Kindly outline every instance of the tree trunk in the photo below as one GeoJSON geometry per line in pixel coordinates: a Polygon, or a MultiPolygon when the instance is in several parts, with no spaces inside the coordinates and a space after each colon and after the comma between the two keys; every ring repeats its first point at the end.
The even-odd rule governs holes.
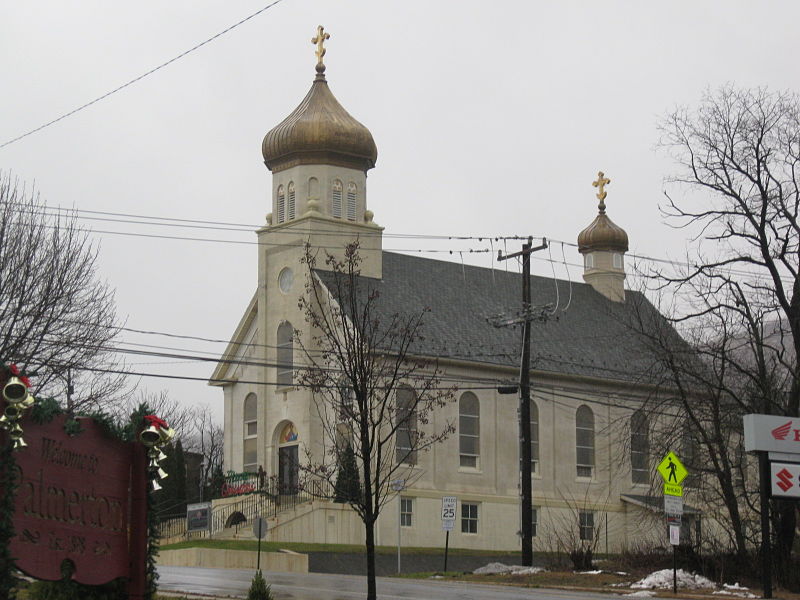
{"type": "Polygon", "coordinates": [[[374,521],[365,522],[365,541],[367,560],[367,600],[377,600],[376,585],[375,556],[374,521]]]}

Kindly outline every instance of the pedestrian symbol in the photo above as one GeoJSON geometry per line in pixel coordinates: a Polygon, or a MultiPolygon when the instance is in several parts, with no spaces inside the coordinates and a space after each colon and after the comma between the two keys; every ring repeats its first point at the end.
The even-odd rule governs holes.
{"type": "Polygon", "coordinates": [[[657,468],[665,483],[675,485],[675,486],[679,485],[688,474],[688,472],[676,455],[670,451],[666,455],[657,468]]]}

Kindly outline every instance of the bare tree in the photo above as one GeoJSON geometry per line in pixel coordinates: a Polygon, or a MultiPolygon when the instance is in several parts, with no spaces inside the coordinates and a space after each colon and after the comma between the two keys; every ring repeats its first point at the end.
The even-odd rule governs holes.
{"type": "Polygon", "coordinates": [[[36,191],[28,190],[9,175],[0,173],[0,359],[17,364],[24,370],[34,374],[35,393],[55,394],[72,399],[70,410],[82,410],[96,408],[119,394],[124,389],[124,380],[112,372],[116,370],[111,343],[117,335],[114,296],[108,284],[99,279],[96,272],[97,248],[89,242],[87,233],[81,230],[74,217],[62,212],[53,212],[40,199],[36,191]]]}
{"type": "Polygon", "coordinates": [[[358,242],[346,246],[343,259],[326,254],[324,271],[316,271],[316,256],[307,245],[304,261],[308,268],[306,291],[299,304],[310,330],[310,337],[297,336],[308,365],[299,376],[299,384],[311,390],[327,446],[321,454],[311,455],[305,468],[312,478],[323,479],[334,491],[337,472],[350,452],[355,454],[362,489],[356,498],[349,497],[348,502],[364,523],[368,582],[367,599],[375,599],[375,524],[384,506],[397,493],[393,488],[393,481],[411,482],[418,453],[445,439],[455,429],[450,422],[437,431],[432,429],[430,418],[433,412],[454,397],[455,387],[443,386],[435,361],[415,354],[422,339],[426,310],[411,310],[408,314],[388,313],[382,306],[378,280],[361,277],[358,242]]]}
{"type": "MultiPolygon", "coordinates": [[[[660,122],[661,146],[671,154],[678,166],[676,175],[667,181],[680,189],[680,197],[670,184],[664,213],[676,226],[685,228],[694,235],[695,248],[684,269],[673,272],[660,271],[654,274],[658,289],[674,295],[675,322],[693,336],[692,343],[703,359],[700,370],[673,349],[664,357],[683,399],[695,395],[695,403],[682,401],[682,412],[713,468],[720,497],[734,523],[742,506],[736,499],[736,463],[725,446],[732,432],[741,432],[740,416],[748,411],[797,417],[800,406],[800,217],[800,103],[793,93],[771,93],[764,89],[740,90],[730,85],[704,95],[698,109],[677,108],[660,122]]],[[[789,557],[795,535],[796,515],[794,504],[775,500],[777,555],[789,557]]],[[[737,550],[745,544],[742,531],[736,531],[737,550]]]]}
{"type": "Polygon", "coordinates": [[[224,434],[222,426],[213,421],[210,409],[205,405],[195,410],[191,426],[190,433],[184,446],[187,451],[198,453],[202,456],[202,464],[200,476],[202,490],[206,490],[210,487],[213,474],[217,470],[221,470],[223,462],[224,434]]]}

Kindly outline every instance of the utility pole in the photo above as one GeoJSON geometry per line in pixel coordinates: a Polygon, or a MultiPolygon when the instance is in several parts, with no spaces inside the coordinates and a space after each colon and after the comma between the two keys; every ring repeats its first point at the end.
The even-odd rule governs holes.
{"type": "Polygon", "coordinates": [[[521,256],[523,269],[522,291],[523,305],[522,312],[519,318],[493,320],[493,324],[498,327],[523,323],[523,329],[519,387],[520,471],[521,519],[521,546],[523,566],[532,566],[533,559],[531,443],[530,410],[531,391],[530,386],[530,328],[532,319],[543,320],[547,317],[542,310],[535,316],[531,306],[530,268],[530,254],[548,247],[547,241],[544,237],[540,246],[532,247],[532,237],[529,237],[521,251],[503,256],[499,250],[497,260],[500,261],[521,256]]]}

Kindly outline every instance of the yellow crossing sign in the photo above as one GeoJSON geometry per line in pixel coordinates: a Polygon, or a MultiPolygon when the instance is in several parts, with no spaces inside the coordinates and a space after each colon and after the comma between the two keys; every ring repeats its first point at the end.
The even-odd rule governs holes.
{"type": "Polygon", "coordinates": [[[659,464],[657,469],[666,484],[670,484],[678,487],[688,474],[687,470],[675,454],[670,451],[659,464]]]}
{"type": "Polygon", "coordinates": [[[665,483],[664,486],[664,494],[670,496],[676,496],[680,497],[683,496],[683,489],[681,486],[673,484],[665,483]]]}

